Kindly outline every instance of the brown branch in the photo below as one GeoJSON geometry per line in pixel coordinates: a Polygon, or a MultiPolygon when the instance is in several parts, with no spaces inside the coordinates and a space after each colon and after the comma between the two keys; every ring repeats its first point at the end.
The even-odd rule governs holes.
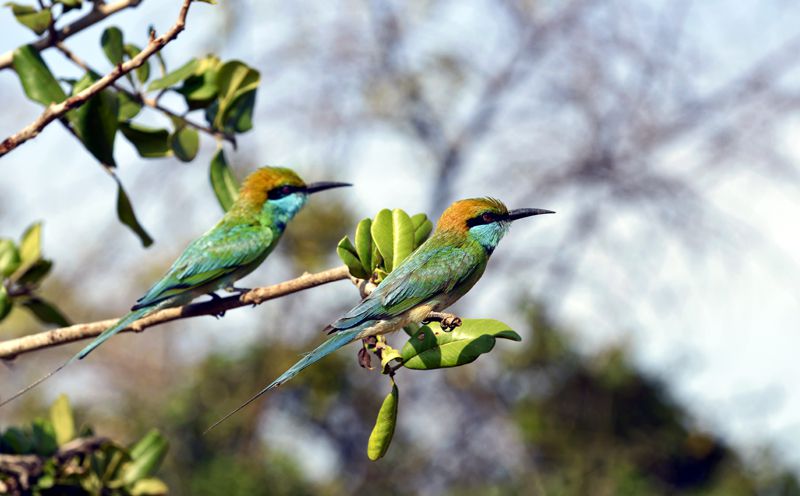
{"type": "Polygon", "coordinates": [[[177,20],[173,26],[161,36],[151,39],[143,50],[133,58],[124,63],[118,65],[110,72],[82,91],[68,98],[62,102],[50,104],[44,112],[33,122],[17,133],[5,139],[0,145],[0,157],[36,136],[48,125],[53,121],[65,115],[68,111],[81,105],[126,74],[139,67],[151,56],[160,50],[168,43],[175,39],[180,32],[184,30],[186,17],[192,0],[183,0],[177,20]]]}
{"type": "MultiPolygon", "coordinates": [[[[86,15],[76,20],[70,24],[64,27],[54,31],[55,37],[50,32],[32,44],[33,48],[40,51],[53,46],[56,42],[61,41],[87,28],[122,10],[138,6],[143,0],[121,0],[112,4],[96,3],[91,11],[86,15]]],[[[12,65],[13,55],[13,50],[0,55],[0,70],[8,68],[12,65]]]]}
{"type": "MultiPolygon", "coordinates": [[[[217,315],[228,310],[248,305],[257,305],[263,302],[332,282],[350,278],[346,265],[321,272],[312,274],[307,273],[297,278],[271,286],[253,289],[243,294],[196,303],[180,307],[161,310],[135,322],[122,332],[134,331],[139,332],[147,328],[175,320],[205,315],[217,315]]],[[[22,354],[37,350],[95,337],[116,323],[118,319],[111,319],[96,322],[80,324],[38,333],[6,341],[0,343],[0,359],[11,359],[22,354]]]]}

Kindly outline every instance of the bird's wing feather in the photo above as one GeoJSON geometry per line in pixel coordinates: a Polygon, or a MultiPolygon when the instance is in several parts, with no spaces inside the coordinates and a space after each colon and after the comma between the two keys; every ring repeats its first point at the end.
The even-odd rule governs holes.
{"type": "Polygon", "coordinates": [[[438,295],[451,291],[455,286],[469,278],[482,263],[481,253],[458,246],[439,246],[424,250],[417,250],[383,280],[373,292],[360,303],[331,325],[336,330],[348,329],[369,320],[380,320],[394,317],[438,295]]]}
{"type": "Polygon", "coordinates": [[[254,261],[266,251],[272,243],[273,233],[269,230],[256,225],[242,224],[229,226],[223,224],[216,226],[202,236],[191,243],[169,269],[166,275],[148,290],[138,301],[134,309],[152,305],[167,298],[188,292],[229,275],[237,269],[254,261]]]}

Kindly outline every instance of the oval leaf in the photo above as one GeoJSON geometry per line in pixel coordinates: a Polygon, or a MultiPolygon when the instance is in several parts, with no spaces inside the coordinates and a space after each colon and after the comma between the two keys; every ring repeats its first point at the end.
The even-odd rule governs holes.
{"type": "MultiPolygon", "coordinates": [[[[140,83],[145,83],[149,79],[150,73],[150,63],[146,59],[142,65],[135,69],[135,71],[137,78],[140,83]]],[[[135,45],[131,44],[125,44],[123,48],[125,54],[131,59],[137,56],[141,52],[140,48],[135,45]]]]}
{"type": "Polygon", "coordinates": [[[159,129],[151,128],[134,123],[127,122],[119,123],[119,127],[123,134],[134,146],[141,157],[146,158],[157,158],[167,156],[171,154],[169,132],[165,129],[159,129]]]}
{"type": "Polygon", "coordinates": [[[156,471],[168,449],[168,442],[157,430],[151,430],[148,434],[133,446],[130,450],[131,462],[125,466],[124,471],[123,480],[126,485],[135,483],[136,481],[147,477],[151,475],[156,471]]]}
{"type": "Polygon", "coordinates": [[[357,255],[364,269],[364,272],[371,275],[373,267],[372,264],[373,263],[372,258],[373,250],[371,232],[371,228],[372,222],[370,218],[364,219],[357,225],[355,233],[355,247],[357,255]]]}
{"type": "Polygon", "coordinates": [[[378,212],[371,225],[371,235],[384,262],[384,265],[389,273],[393,268],[392,264],[393,258],[392,227],[392,211],[385,209],[378,212]]]}
{"type": "Polygon", "coordinates": [[[19,252],[14,242],[9,239],[0,239],[0,275],[5,277],[9,276],[16,271],[19,266],[20,266],[21,260],[19,252]]]}
{"type": "Polygon", "coordinates": [[[370,460],[375,461],[383,457],[387,452],[395,430],[397,416],[399,397],[399,393],[396,385],[392,380],[392,391],[385,398],[379,410],[375,425],[369,437],[367,453],[370,460]]]}
{"type": "Polygon", "coordinates": [[[224,211],[228,211],[238,196],[238,182],[231,172],[224,155],[223,149],[219,148],[217,152],[212,159],[210,165],[210,179],[212,187],[217,198],[224,211]]]}
{"type": "Polygon", "coordinates": [[[359,259],[355,248],[352,244],[347,236],[344,236],[337,246],[337,254],[348,268],[351,275],[358,278],[365,279],[368,277],[359,259]]]}
{"type": "Polygon", "coordinates": [[[396,269],[402,262],[414,250],[414,229],[410,218],[407,213],[400,209],[394,209],[392,212],[392,242],[393,246],[392,253],[392,267],[396,269]]]}
{"type": "Polygon", "coordinates": [[[49,412],[51,422],[53,426],[57,442],[59,446],[64,444],[74,438],[76,433],[74,420],[72,410],[66,395],[61,394],[52,405],[49,412]]]}
{"type": "Polygon", "coordinates": [[[427,238],[432,230],[433,226],[432,222],[428,219],[426,214],[422,213],[410,217],[414,228],[414,248],[415,248],[422,244],[427,238]]]}
{"type": "MultiPolygon", "coordinates": [[[[113,154],[115,138],[119,125],[119,101],[116,93],[109,90],[104,90],[90,99],[83,105],[67,114],[70,123],[84,146],[103,164],[109,166],[116,166],[113,154]]],[[[73,95],[88,87],[98,79],[97,75],[86,73],[82,79],[77,82],[73,88],[73,95]]]]}
{"type": "Polygon", "coordinates": [[[101,43],[103,51],[111,64],[117,66],[123,62],[123,35],[120,29],[114,26],[105,29],[101,36],[101,43]]]}
{"type": "Polygon", "coordinates": [[[36,222],[27,228],[22,237],[19,250],[21,259],[23,263],[35,263],[41,256],[41,222],[36,222]]]}
{"type": "Polygon", "coordinates": [[[48,28],[52,20],[52,14],[50,10],[46,8],[38,11],[33,7],[12,2],[8,2],[4,5],[11,7],[13,15],[19,23],[27,27],[39,35],[43,34],[48,28]]]}
{"type": "Polygon", "coordinates": [[[479,356],[492,350],[494,346],[496,337],[520,342],[521,337],[504,323],[490,319],[465,319],[461,326],[449,332],[443,331],[438,323],[422,326],[416,334],[408,340],[401,351],[404,367],[412,369],[423,370],[460,366],[472,362],[479,356]]]}
{"type": "Polygon", "coordinates": [[[54,102],[60,102],[67,98],[66,94],[45,63],[38,51],[30,45],[24,45],[14,50],[12,61],[13,67],[19,78],[25,93],[30,99],[46,106],[54,102]]]}
{"type": "Polygon", "coordinates": [[[199,149],[199,135],[196,130],[187,126],[185,126],[176,130],[170,137],[170,146],[176,158],[184,162],[191,162],[196,156],[199,149]]]}
{"type": "Polygon", "coordinates": [[[46,301],[39,298],[31,298],[23,302],[23,306],[34,315],[37,319],[46,324],[54,324],[60,327],[65,327],[71,325],[70,323],[57,307],[46,301]]]}
{"type": "Polygon", "coordinates": [[[122,223],[129,227],[140,239],[144,247],[150,246],[153,242],[153,240],[141,225],[136,217],[131,203],[120,181],[115,177],[118,187],[117,210],[118,217],[122,223]]]}
{"type": "Polygon", "coordinates": [[[125,93],[121,92],[117,92],[118,104],[119,105],[118,120],[122,122],[128,121],[138,115],[142,108],[142,104],[135,100],[125,93]]]}

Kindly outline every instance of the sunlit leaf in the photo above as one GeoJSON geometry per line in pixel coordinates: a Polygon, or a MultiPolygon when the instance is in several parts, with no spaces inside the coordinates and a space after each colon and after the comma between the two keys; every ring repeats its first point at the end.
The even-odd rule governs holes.
{"type": "Polygon", "coordinates": [[[373,251],[371,229],[372,221],[368,217],[359,222],[356,228],[355,235],[355,247],[357,255],[364,269],[364,273],[371,275],[373,268],[374,270],[372,256],[373,251]]]}
{"type": "Polygon", "coordinates": [[[193,75],[198,64],[198,60],[193,58],[181,67],[167,74],[161,78],[152,81],[147,88],[148,91],[153,91],[168,88],[179,83],[184,80],[193,75]]]}
{"type": "Polygon", "coordinates": [[[15,243],[9,239],[0,239],[0,275],[6,277],[15,272],[20,265],[21,261],[19,251],[15,243]]]}
{"type": "Polygon", "coordinates": [[[428,219],[426,214],[420,213],[411,217],[411,221],[414,229],[414,246],[415,248],[422,244],[427,238],[433,227],[432,222],[428,219]]]}
{"type": "Polygon", "coordinates": [[[212,124],[215,129],[242,132],[249,130],[252,126],[252,114],[255,101],[255,93],[260,80],[260,73],[242,62],[234,60],[226,63],[220,67],[217,75],[218,97],[218,106],[213,114],[212,124]]]}
{"type": "Polygon", "coordinates": [[[196,156],[199,149],[199,135],[197,130],[188,126],[184,126],[177,129],[170,137],[170,146],[176,158],[184,162],[191,162],[196,156]]]}
{"type": "Polygon", "coordinates": [[[392,265],[393,257],[392,228],[392,212],[387,209],[383,209],[377,214],[372,222],[371,229],[372,238],[380,253],[387,271],[391,271],[393,267],[392,265]]]}
{"type": "Polygon", "coordinates": [[[165,129],[157,129],[144,126],[134,123],[124,122],[119,124],[120,130],[125,137],[132,143],[141,157],[146,158],[157,158],[166,156],[171,154],[169,139],[169,132],[165,129]]]}
{"type": "Polygon", "coordinates": [[[132,461],[124,467],[124,471],[123,480],[125,484],[132,484],[136,481],[147,477],[151,475],[156,471],[164,457],[168,448],[168,442],[157,430],[151,430],[148,434],[133,446],[129,451],[132,461]]]}
{"type": "Polygon", "coordinates": [[[496,337],[520,342],[521,337],[504,323],[491,319],[465,319],[460,327],[448,332],[443,331],[438,323],[432,323],[419,329],[416,334],[407,341],[401,351],[405,368],[424,370],[459,366],[472,362],[479,356],[492,350],[495,344],[496,337]]]}
{"type": "Polygon", "coordinates": [[[14,50],[12,61],[13,67],[19,78],[27,97],[46,106],[51,103],[63,101],[67,96],[49,69],[38,51],[31,45],[24,45],[14,50]]]}
{"type": "Polygon", "coordinates": [[[210,181],[215,194],[224,211],[228,211],[238,196],[238,182],[232,173],[228,165],[222,148],[219,148],[217,152],[212,159],[210,165],[210,181]]]}
{"type": "Polygon", "coordinates": [[[365,279],[368,277],[361,262],[357,256],[356,249],[352,244],[347,236],[344,236],[337,245],[337,254],[348,268],[351,275],[358,278],[365,279]]]}
{"type": "Polygon", "coordinates": [[[148,247],[153,243],[153,240],[141,225],[135,215],[131,202],[120,181],[115,177],[118,186],[117,209],[118,217],[122,223],[129,227],[141,240],[143,246],[148,247]]]}
{"type": "MultiPolygon", "coordinates": [[[[169,492],[167,485],[159,479],[155,478],[144,478],[136,481],[130,489],[130,496],[151,496],[164,495],[169,492]]],[[[205,0],[196,0],[200,2],[205,0]]]]}
{"type": "Polygon", "coordinates": [[[392,212],[392,241],[393,245],[392,254],[392,267],[396,269],[414,249],[414,229],[410,218],[407,213],[400,209],[394,209],[392,212]]]}
{"type": "Polygon", "coordinates": [[[19,247],[20,256],[23,263],[33,263],[41,257],[41,222],[36,222],[29,226],[23,234],[21,240],[19,247]]]}
{"type": "Polygon", "coordinates": [[[17,21],[32,30],[39,36],[46,31],[52,21],[52,12],[48,9],[38,10],[32,6],[19,4],[12,2],[7,2],[3,5],[11,7],[13,14],[17,21]]]}
{"type": "Polygon", "coordinates": [[[392,390],[385,398],[379,410],[375,425],[369,437],[367,453],[370,460],[374,461],[383,457],[387,452],[395,430],[398,409],[399,393],[396,384],[392,380],[392,390]]]}
{"type": "Polygon", "coordinates": [[[61,394],[51,406],[49,413],[51,422],[53,426],[57,442],[59,446],[64,444],[74,438],[76,434],[75,425],[72,410],[66,395],[61,394]]]}
{"type": "Polygon", "coordinates": [[[124,51],[123,46],[123,35],[120,29],[114,26],[105,29],[101,36],[101,43],[103,51],[111,64],[115,66],[121,64],[123,61],[123,55],[124,51]]]}
{"type": "Polygon", "coordinates": [[[46,324],[53,324],[61,327],[65,327],[71,325],[67,318],[62,313],[59,309],[52,304],[40,298],[31,298],[26,300],[22,304],[22,306],[32,313],[37,319],[46,324]]]}

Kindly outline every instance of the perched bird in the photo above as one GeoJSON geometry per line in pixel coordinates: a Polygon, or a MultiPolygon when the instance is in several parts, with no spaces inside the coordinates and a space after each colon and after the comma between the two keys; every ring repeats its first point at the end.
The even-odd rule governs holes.
{"type": "Polygon", "coordinates": [[[501,201],[490,198],[458,200],[444,211],[433,235],[381,281],[374,291],[348,312],[325,329],[332,337],[301,359],[273,382],[236,409],[212,425],[209,430],[246,406],[264,393],[288,381],[304,369],[349,343],[367,337],[393,332],[409,324],[422,322],[430,312],[438,312],[448,307],[465,294],[482,276],[490,256],[514,220],[535,215],[555,213],[545,209],[527,208],[509,211],[501,201]]]}
{"type": "Polygon", "coordinates": [[[165,308],[181,306],[204,294],[219,298],[213,291],[224,289],[231,292],[244,290],[234,287],[234,283],[257,268],[274,249],[289,222],[304,206],[310,194],[329,189],[352,185],[338,182],[319,182],[306,185],[295,172],[287,168],[262,167],[249,175],[244,181],[235,202],[218,223],[199,238],[190,243],[161,279],[157,282],[138,300],[129,313],[100,335],[73,357],[48,374],[2,402],[1,406],[30,390],[72,362],[82,359],[107,340],[136,321],[154,312],[165,308]]]}

